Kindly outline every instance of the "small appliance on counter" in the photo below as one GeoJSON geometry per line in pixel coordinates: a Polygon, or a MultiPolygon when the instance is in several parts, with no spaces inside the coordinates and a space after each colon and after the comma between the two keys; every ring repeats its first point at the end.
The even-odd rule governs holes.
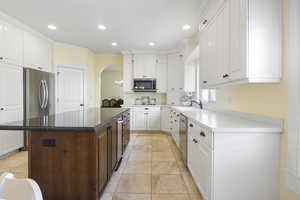
{"type": "Polygon", "coordinates": [[[150,105],[156,105],[157,101],[156,102],[156,98],[151,98],[150,101],[150,105]]]}

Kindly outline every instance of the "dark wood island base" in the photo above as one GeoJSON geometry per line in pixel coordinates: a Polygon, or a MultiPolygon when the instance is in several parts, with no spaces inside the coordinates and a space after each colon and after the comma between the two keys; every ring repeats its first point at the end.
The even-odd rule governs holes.
{"type": "MultiPolygon", "coordinates": [[[[108,115],[109,111],[102,112],[101,120],[96,120],[92,119],[92,123],[88,122],[75,127],[69,126],[60,127],[51,125],[41,127],[33,126],[24,126],[28,134],[29,150],[29,177],[36,181],[40,185],[44,200],[99,200],[101,195],[120,160],[123,153],[129,141],[130,135],[130,118],[128,109],[123,109],[108,115]]],[[[62,118],[56,116],[56,120],[62,118]]],[[[16,126],[11,127],[16,128],[16,126]]]]}

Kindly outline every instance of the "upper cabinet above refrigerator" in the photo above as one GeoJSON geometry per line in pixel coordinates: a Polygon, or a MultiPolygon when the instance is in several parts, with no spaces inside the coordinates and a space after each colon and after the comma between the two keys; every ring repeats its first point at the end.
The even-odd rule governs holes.
{"type": "Polygon", "coordinates": [[[27,67],[44,71],[50,72],[51,70],[52,49],[52,45],[51,42],[32,34],[28,32],[24,32],[24,66],[27,67]]]}

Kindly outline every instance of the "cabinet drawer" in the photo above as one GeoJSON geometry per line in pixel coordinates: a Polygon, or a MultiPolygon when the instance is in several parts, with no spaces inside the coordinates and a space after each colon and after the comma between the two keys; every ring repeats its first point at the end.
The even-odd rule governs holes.
{"type": "Polygon", "coordinates": [[[200,126],[196,123],[189,121],[188,126],[189,124],[189,132],[191,135],[193,137],[198,141],[201,143],[203,143],[209,147],[209,148],[213,148],[213,133],[209,130],[200,126]]]}
{"type": "Polygon", "coordinates": [[[160,107],[159,106],[155,106],[151,107],[150,106],[148,107],[144,106],[146,107],[136,107],[135,106],[134,111],[139,111],[154,112],[160,112],[160,107]]]}

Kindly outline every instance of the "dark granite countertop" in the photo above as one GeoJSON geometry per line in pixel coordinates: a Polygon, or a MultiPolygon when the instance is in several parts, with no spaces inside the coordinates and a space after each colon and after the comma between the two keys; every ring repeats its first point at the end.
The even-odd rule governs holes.
{"type": "Polygon", "coordinates": [[[30,119],[16,122],[12,122],[3,124],[0,124],[0,130],[20,130],[43,131],[84,131],[93,132],[109,123],[114,119],[118,117],[123,113],[130,109],[124,108],[90,108],[88,109],[61,113],[53,115],[46,116],[42,116],[35,118],[30,119]]]}

